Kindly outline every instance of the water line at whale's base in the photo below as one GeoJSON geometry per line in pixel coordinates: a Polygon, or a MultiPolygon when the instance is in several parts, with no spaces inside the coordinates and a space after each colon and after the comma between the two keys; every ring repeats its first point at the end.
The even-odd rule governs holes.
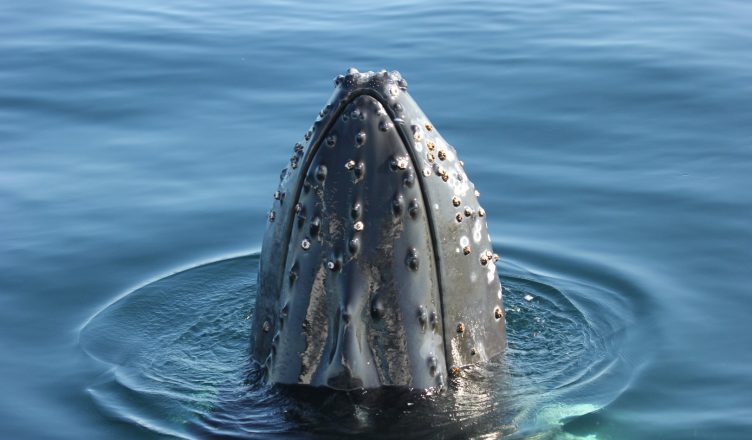
{"type": "Polygon", "coordinates": [[[140,426],[149,431],[185,438],[201,438],[208,435],[321,436],[353,434],[399,438],[409,432],[415,438],[466,434],[516,436],[533,432],[561,432],[562,420],[608,404],[613,398],[613,376],[626,383],[629,379],[614,353],[628,343],[626,337],[613,335],[614,329],[601,326],[606,317],[616,326],[630,312],[628,304],[620,311],[606,300],[613,294],[608,287],[531,273],[513,262],[500,267],[504,281],[509,347],[505,355],[487,363],[465,369],[461,376],[450,381],[447,392],[435,395],[401,389],[363,390],[348,393],[265,385],[262,368],[248,359],[249,323],[255,291],[258,254],[253,254],[200,265],[151,282],[126,295],[93,317],[81,331],[80,342],[85,351],[111,368],[86,390],[103,413],[111,418],[140,426]],[[569,297],[603,298],[580,310],[569,297]]]}

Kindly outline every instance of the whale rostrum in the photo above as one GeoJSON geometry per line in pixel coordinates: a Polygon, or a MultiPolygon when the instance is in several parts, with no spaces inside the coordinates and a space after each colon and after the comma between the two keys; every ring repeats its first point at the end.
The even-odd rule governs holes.
{"type": "Polygon", "coordinates": [[[454,148],[445,141],[407,92],[407,83],[397,71],[361,73],[353,69],[335,79],[335,92],[301,142],[295,144],[288,165],[281,173],[262,246],[255,313],[252,326],[252,357],[264,367],[270,383],[307,385],[344,390],[393,386],[430,390],[445,389],[448,377],[464,366],[487,360],[503,351],[506,343],[502,292],[483,208],[478,203],[479,192],[468,178],[454,148]]]}

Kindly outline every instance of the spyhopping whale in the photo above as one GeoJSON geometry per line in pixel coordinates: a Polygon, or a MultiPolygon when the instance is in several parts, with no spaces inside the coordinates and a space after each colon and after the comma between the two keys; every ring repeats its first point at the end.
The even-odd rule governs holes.
{"type": "Polygon", "coordinates": [[[467,176],[454,148],[445,140],[407,92],[407,82],[397,71],[366,72],[351,69],[335,78],[335,91],[299,144],[295,144],[288,164],[281,172],[262,245],[256,305],[252,326],[251,356],[264,367],[267,381],[277,384],[295,384],[344,390],[396,387],[440,391],[463,366],[485,361],[505,350],[506,340],[502,293],[486,221],[486,211],[478,204],[479,193],[467,176]]]}

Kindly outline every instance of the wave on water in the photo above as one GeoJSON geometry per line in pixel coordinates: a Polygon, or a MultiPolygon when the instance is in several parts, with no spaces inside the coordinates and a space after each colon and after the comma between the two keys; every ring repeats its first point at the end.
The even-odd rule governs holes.
{"type": "Polygon", "coordinates": [[[111,367],[87,389],[97,406],[111,418],[140,426],[146,431],[180,438],[311,437],[356,434],[367,437],[391,438],[526,437],[571,436],[563,430],[564,422],[607,406],[624,390],[631,374],[620,354],[630,343],[629,324],[638,306],[608,284],[585,278],[545,276],[508,260],[500,264],[507,322],[508,348],[504,355],[488,363],[468,368],[450,382],[448,392],[437,396],[396,389],[347,393],[265,385],[260,367],[249,359],[250,324],[255,300],[258,253],[204,264],[161,278],[128,293],[90,319],[81,330],[81,346],[91,357],[111,367]]]}

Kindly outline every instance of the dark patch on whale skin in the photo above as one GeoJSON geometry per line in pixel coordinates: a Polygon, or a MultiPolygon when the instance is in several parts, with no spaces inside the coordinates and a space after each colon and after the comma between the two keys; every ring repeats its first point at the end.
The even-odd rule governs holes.
{"type": "Polygon", "coordinates": [[[506,343],[501,290],[483,210],[478,203],[478,195],[454,149],[439,134],[407,92],[407,82],[396,72],[359,73],[353,69],[335,79],[336,91],[300,144],[295,144],[289,164],[281,174],[262,247],[257,301],[252,330],[252,357],[266,367],[267,380],[274,383],[314,385],[342,390],[395,386],[442,390],[452,369],[489,359],[503,351],[506,343]]]}

